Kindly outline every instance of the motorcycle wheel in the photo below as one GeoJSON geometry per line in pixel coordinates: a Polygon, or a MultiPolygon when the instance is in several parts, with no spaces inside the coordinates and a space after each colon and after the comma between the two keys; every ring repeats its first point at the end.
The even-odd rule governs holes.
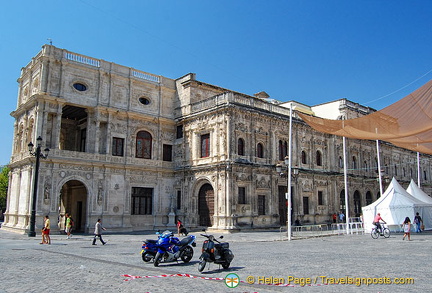
{"type": "Polygon", "coordinates": [[[201,260],[198,265],[198,271],[201,272],[203,271],[206,265],[206,260],[201,260]]]}
{"type": "Polygon", "coordinates": [[[158,267],[162,257],[162,254],[158,252],[157,253],[154,259],[154,266],[157,267],[158,267]]]}
{"type": "Polygon", "coordinates": [[[230,265],[230,262],[226,262],[222,264],[222,266],[224,269],[228,269],[230,265]]]}
{"type": "Polygon", "coordinates": [[[153,256],[153,255],[147,252],[143,252],[145,253],[142,253],[142,260],[145,262],[150,262],[152,260],[153,256]]]}
{"type": "Polygon", "coordinates": [[[187,263],[192,259],[193,255],[193,249],[189,246],[187,246],[184,250],[183,254],[182,254],[181,258],[184,263],[187,263]]]}

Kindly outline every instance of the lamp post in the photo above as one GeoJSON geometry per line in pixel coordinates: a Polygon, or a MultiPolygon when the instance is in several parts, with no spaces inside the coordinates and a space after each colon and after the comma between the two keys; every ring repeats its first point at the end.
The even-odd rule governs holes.
{"type": "Polygon", "coordinates": [[[296,176],[298,173],[298,168],[292,168],[291,165],[291,161],[289,157],[290,156],[286,156],[284,161],[284,165],[280,164],[276,164],[276,170],[279,174],[282,177],[286,177],[287,179],[287,191],[286,195],[287,203],[287,225],[288,241],[292,240],[291,239],[291,230],[292,222],[291,218],[292,202],[291,181],[292,177],[296,176]],[[282,172],[283,167],[284,168],[286,169],[286,173],[282,172]],[[292,171],[294,171],[294,174],[292,174],[292,171]]]}
{"type": "Polygon", "coordinates": [[[28,234],[29,237],[35,237],[36,235],[35,229],[36,217],[36,205],[37,199],[38,181],[40,158],[46,159],[50,150],[47,148],[44,149],[44,153],[41,152],[41,148],[42,138],[40,135],[37,139],[37,144],[36,149],[37,150],[33,151],[34,147],[33,143],[31,141],[28,145],[29,152],[31,155],[36,157],[33,186],[32,207],[31,211],[30,224],[28,234]]]}

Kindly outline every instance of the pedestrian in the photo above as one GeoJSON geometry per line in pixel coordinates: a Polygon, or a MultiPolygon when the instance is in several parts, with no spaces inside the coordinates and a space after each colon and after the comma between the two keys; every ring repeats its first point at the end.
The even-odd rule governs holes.
{"type": "Polygon", "coordinates": [[[72,237],[71,231],[72,229],[73,221],[71,217],[67,212],[65,215],[66,219],[65,226],[65,231],[67,235],[67,239],[73,238],[72,237]]]}
{"type": "Polygon", "coordinates": [[[337,214],[335,213],[332,215],[333,223],[336,223],[337,221],[337,214]]]}
{"type": "Polygon", "coordinates": [[[102,236],[102,230],[106,230],[103,226],[102,228],[101,219],[98,219],[95,225],[94,236],[93,242],[92,245],[96,245],[96,240],[98,236],[99,238],[99,239],[104,246],[107,243],[103,241],[102,236]]]}
{"type": "Polygon", "coordinates": [[[181,220],[178,219],[177,222],[178,236],[180,236],[180,234],[184,234],[186,237],[188,233],[186,229],[183,225],[181,221],[181,220]]]}
{"type": "Polygon", "coordinates": [[[339,219],[342,224],[344,221],[345,216],[343,212],[341,211],[339,215],[339,219]]]}
{"type": "Polygon", "coordinates": [[[422,232],[422,228],[421,226],[423,225],[423,221],[421,217],[417,211],[415,218],[414,216],[414,224],[416,224],[416,233],[418,233],[422,232]]]}
{"type": "Polygon", "coordinates": [[[405,237],[408,237],[408,241],[412,240],[410,238],[410,231],[411,225],[410,218],[408,217],[406,217],[403,223],[403,227],[404,233],[403,239],[404,241],[405,237]]]}
{"type": "Polygon", "coordinates": [[[51,244],[50,235],[50,220],[48,215],[46,215],[44,219],[44,226],[42,230],[42,242],[39,244],[51,244]]]}

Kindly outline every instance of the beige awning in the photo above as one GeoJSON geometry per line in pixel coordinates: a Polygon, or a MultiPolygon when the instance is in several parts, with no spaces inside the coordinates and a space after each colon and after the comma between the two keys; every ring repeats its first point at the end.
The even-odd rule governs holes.
{"type": "Polygon", "coordinates": [[[420,88],[397,102],[381,110],[365,116],[358,118],[346,120],[331,120],[312,116],[297,112],[300,117],[313,128],[318,131],[345,137],[358,139],[381,140],[389,142],[397,146],[411,150],[432,155],[432,80],[420,88]]]}

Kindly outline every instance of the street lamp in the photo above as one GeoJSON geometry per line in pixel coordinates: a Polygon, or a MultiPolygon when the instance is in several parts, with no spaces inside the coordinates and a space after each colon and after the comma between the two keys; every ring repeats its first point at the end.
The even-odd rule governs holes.
{"type": "Polygon", "coordinates": [[[292,197],[291,186],[291,181],[292,177],[295,177],[298,173],[298,169],[297,167],[293,168],[291,166],[291,161],[289,157],[290,156],[286,156],[284,160],[284,164],[277,164],[276,166],[276,170],[279,174],[282,177],[286,177],[287,179],[287,189],[286,198],[288,203],[287,208],[287,225],[288,241],[292,240],[291,239],[291,227],[292,223],[291,216],[292,197]],[[283,173],[282,170],[284,168],[286,169],[286,173],[283,173]]]}
{"type": "Polygon", "coordinates": [[[45,148],[42,154],[41,149],[42,138],[40,135],[37,139],[37,143],[36,150],[33,152],[34,146],[32,142],[28,143],[29,154],[36,157],[34,176],[33,189],[32,205],[30,221],[30,225],[28,233],[28,237],[35,237],[36,235],[35,229],[36,215],[36,205],[37,197],[39,168],[40,162],[40,158],[47,159],[49,151],[49,148],[45,148]]]}

